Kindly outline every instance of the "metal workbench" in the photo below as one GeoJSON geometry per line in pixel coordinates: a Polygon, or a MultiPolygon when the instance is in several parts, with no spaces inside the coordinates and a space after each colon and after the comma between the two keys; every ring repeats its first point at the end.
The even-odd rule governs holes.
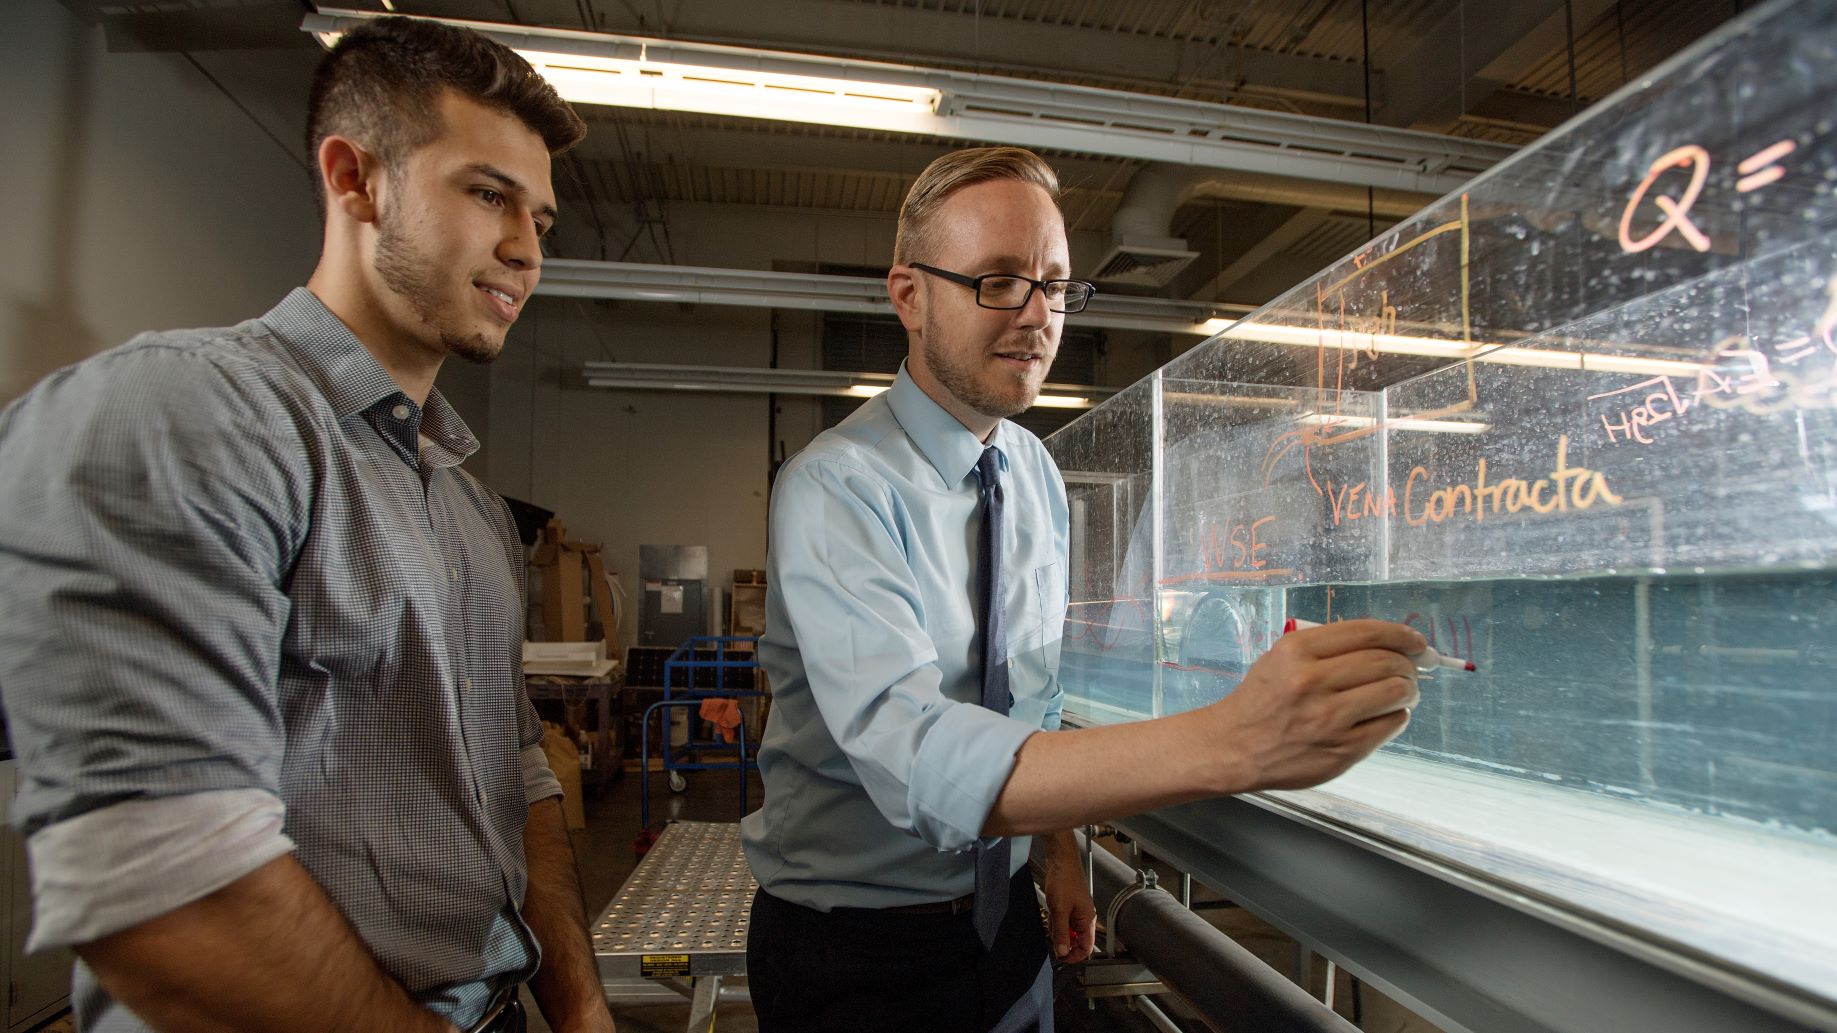
{"type": "Polygon", "coordinates": [[[757,887],[743,856],[737,823],[677,822],[669,825],[592,926],[596,959],[609,1002],[616,1006],[675,1002],[687,998],[692,1003],[687,1029],[696,1033],[708,1030],[716,1003],[750,1001],[744,986],[721,986],[724,978],[744,975],[750,906],[757,887]]]}

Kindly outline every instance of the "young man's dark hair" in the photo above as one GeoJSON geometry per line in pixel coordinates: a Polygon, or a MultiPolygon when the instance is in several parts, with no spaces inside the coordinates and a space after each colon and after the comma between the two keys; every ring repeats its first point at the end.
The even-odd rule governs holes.
{"type": "MultiPolygon", "coordinates": [[[[378,156],[392,171],[403,158],[440,135],[437,99],[445,89],[518,118],[542,139],[551,156],[568,150],[586,134],[585,124],[528,62],[508,48],[478,33],[435,22],[401,17],[383,17],[368,22],[344,34],[318,67],[310,91],[306,137],[308,161],[312,160],[326,136],[337,134],[350,137],[378,156]]],[[[324,189],[319,177],[314,177],[315,199],[323,213],[324,189]]]]}

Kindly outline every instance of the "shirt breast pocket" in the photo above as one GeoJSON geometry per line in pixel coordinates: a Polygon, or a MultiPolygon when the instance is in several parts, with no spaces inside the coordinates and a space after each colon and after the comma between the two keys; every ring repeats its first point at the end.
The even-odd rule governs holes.
{"type": "Polygon", "coordinates": [[[1029,572],[1026,583],[1031,599],[1021,610],[1021,621],[1027,629],[1009,641],[1009,684],[1013,700],[1009,715],[1022,722],[1041,723],[1050,709],[1057,705],[1062,691],[1057,680],[1061,649],[1066,596],[1062,564],[1053,561],[1029,572]]]}

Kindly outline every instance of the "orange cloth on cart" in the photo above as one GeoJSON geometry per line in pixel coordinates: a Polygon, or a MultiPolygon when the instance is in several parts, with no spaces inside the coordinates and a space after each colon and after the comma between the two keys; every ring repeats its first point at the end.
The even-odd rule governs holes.
{"type": "Polygon", "coordinates": [[[742,721],[739,701],[729,698],[707,698],[701,704],[699,710],[700,717],[715,725],[719,730],[724,742],[736,742],[738,729],[742,721]]]}

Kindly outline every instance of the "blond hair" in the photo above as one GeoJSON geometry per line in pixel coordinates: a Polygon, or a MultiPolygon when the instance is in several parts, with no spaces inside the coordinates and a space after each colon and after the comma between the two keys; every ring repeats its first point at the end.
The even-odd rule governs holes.
{"type": "Polygon", "coordinates": [[[950,195],[965,187],[987,181],[1009,179],[1040,186],[1056,203],[1060,192],[1058,178],[1050,166],[1034,152],[1021,147],[1000,146],[958,150],[936,159],[916,179],[900,207],[893,258],[896,265],[932,259],[937,242],[933,224],[938,211],[950,195]]]}

